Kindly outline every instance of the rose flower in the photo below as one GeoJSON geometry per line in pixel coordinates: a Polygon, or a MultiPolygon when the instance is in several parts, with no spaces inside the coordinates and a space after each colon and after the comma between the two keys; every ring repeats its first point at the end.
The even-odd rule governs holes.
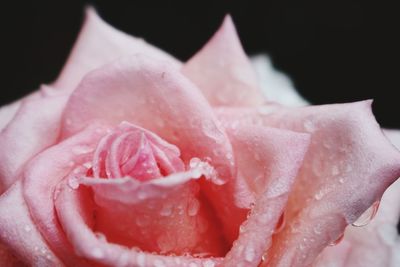
{"type": "Polygon", "coordinates": [[[377,255],[375,263],[389,262],[391,253],[397,245],[394,230],[400,207],[389,205],[398,195],[398,188],[386,194],[376,221],[364,228],[353,229],[348,226],[343,242],[343,233],[348,224],[360,226],[359,219],[371,219],[386,188],[400,176],[400,154],[382,133],[371,112],[371,101],[319,106],[308,106],[298,98],[285,77],[271,69],[267,58],[254,58],[254,68],[241,46],[231,19],[227,16],[219,30],[203,48],[187,62],[183,63],[143,41],[120,32],[105,23],[89,7],[83,28],[63,70],[56,81],[41,88],[25,98],[0,109],[0,266],[188,266],[192,267],[237,266],[369,266],[358,259],[365,252],[377,255]],[[382,239],[386,246],[369,245],[363,229],[371,233],[371,240],[382,239]]]}

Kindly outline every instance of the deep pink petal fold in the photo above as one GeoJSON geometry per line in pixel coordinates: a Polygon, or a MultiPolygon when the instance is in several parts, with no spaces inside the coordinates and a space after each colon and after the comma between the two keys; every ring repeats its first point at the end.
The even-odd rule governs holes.
{"type": "MultiPolygon", "coordinates": [[[[70,241],[78,254],[94,262],[107,266],[136,266],[140,267],[151,266],[163,266],[167,267],[172,266],[216,266],[221,262],[221,258],[198,258],[190,256],[162,255],[158,255],[155,253],[147,253],[138,248],[132,248],[116,244],[111,242],[102,234],[93,232],[93,224],[90,220],[93,218],[87,216],[89,209],[82,204],[87,201],[83,200],[87,188],[83,187],[73,190],[68,185],[64,184],[57,199],[57,207],[59,218],[70,241]]],[[[117,219],[112,222],[118,224],[117,219]]]]}
{"type": "Polygon", "coordinates": [[[139,53],[147,55],[157,59],[167,60],[172,64],[176,66],[181,66],[178,61],[166,53],[147,43],[142,39],[131,36],[116,29],[109,25],[100,18],[92,7],[86,8],[86,17],[83,26],[66,64],[63,69],[59,77],[54,84],[54,87],[73,91],[83,77],[89,72],[94,69],[102,66],[124,56],[128,56],[139,53]]]}
{"type": "Polygon", "coordinates": [[[251,64],[242,47],[236,32],[235,27],[229,14],[225,18],[221,27],[204,47],[187,62],[182,68],[182,72],[199,87],[211,105],[217,106],[221,105],[240,106],[251,106],[260,104],[264,102],[264,97],[260,90],[255,72],[251,64]]]}
{"type": "MultiPolygon", "coordinates": [[[[236,127],[235,124],[225,124],[234,149],[238,170],[238,177],[235,185],[236,199],[226,208],[235,210],[234,202],[242,206],[251,205],[245,209],[244,219],[246,220],[240,227],[237,239],[235,240],[231,249],[224,259],[223,266],[257,266],[261,261],[264,254],[271,245],[272,241],[272,236],[286,205],[289,193],[307,150],[311,136],[304,133],[297,133],[278,129],[242,124],[236,127]]],[[[235,226],[234,216],[231,216],[230,226],[235,226]]],[[[225,207],[219,207],[222,211],[225,207]]]]}
{"type": "Polygon", "coordinates": [[[219,124],[210,106],[195,86],[176,69],[170,63],[151,59],[146,57],[137,55],[123,59],[94,71],[86,76],[71,96],[65,110],[63,124],[63,136],[69,136],[75,133],[93,121],[103,121],[112,125],[117,125],[122,121],[126,121],[153,132],[170,143],[180,148],[183,161],[188,163],[191,158],[196,157],[202,159],[207,157],[212,160],[214,167],[219,174],[221,180],[228,180],[232,175],[232,160],[228,155],[232,155],[229,141],[219,124]]]}
{"type": "Polygon", "coordinates": [[[91,160],[92,154],[89,150],[85,150],[86,147],[95,147],[99,141],[101,137],[107,133],[107,129],[101,125],[93,124],[83,130],[72,137],[47,149],[38,155],[24,168],[23,177],[23,194],[34,223],[45,239],[52,251],[68,266],[87,266],[85,261],[79,258],[75,253],[68,241],[57,219],[54,205],[54,201],[58,196],[57,185],[78,166],[80,166],[91,160]]]}
{"type": "Polygon", "coordinates": [[[270,266],[308,266],[325,247],[339,238],[347,225],[353,222],[370,206],[381,197],[385,189],[400,176],[400,156],[398,150],[393,147],[384,136],[379,126],[372,115],[370,101],[342,104],[296,108],[278,108],[271,110],[220,109],[221,120],[229,118],[247,122],[304,132],[309,132],[312,136],[310,147],[289,199],[287,210],[288,225],[274,239],[273,247],[269,253],[270,257],[269,262],[270,266]]]}
{"type": "Polygon", "coordinates": [[[68,97],[63,96],[43,97],[31,97],[22,102],[20,107],[13,119],[0,133],[0,193],[4,191],[17,179],[19,168],[35,155],[49,146],[55,144],[58,139],[60,132],[61,120],[62,112],[68,97]]]}
{"type": "MultiPolygon", "coordinates": [[[[22,190],[21,181],[18,181],[11,187],[4,194],[0,196],[0,242],[14,254],[21,261],[32,266],[62,266],[61,262],[48,246],[45,240],[44,240],[30,216],[29,211],[22,194],[22,190]]],[[[18,261],[14,259],[16,265],[18,261]]]]}

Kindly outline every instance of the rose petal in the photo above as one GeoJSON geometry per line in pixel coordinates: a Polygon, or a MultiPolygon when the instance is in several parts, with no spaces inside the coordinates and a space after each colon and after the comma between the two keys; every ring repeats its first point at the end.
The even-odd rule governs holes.
{"type": "Polygon", "coordinates": [[[190,266],[190,264],[198,266],[208,266],[215,266],[222,260],[219,258],[209,258],[205,259],[186,256],[165,256],[142,252],[137,249],[130,249],[126,247],[115,244],[109,242],[101,236],[95,234],[85,220],[87,212],[82,205],[82,191],[86,187],[81,187],[76,190],[72,190],[65,184],[61,189],[57,199],[57,209],[59,218],[70,241],[73,245],[78,254],[94,262],[109,266],[136,266],[140,267],[149,266],[190,266]]]}
{"type": "Polygon", "coordinates": [[[53,96],[55,97],[37,98],[28,98],[24,101],[11,122],[0,132],[0,145],[1,149],[0,156],[0,193],[7,189],[18,177],[18,169],[28,160],[45,148],[55,143],[59,136],[61,116],[63,108],[67,99],[65,96],[53,96]]]}
{"type": "Polygon", "coordinates": [[[0,108],[0,132],[3,130],[12,119],[18,110],[20,106],[20,101],[18,101],[7,105],[0,108]]]}
{"type": "Polygon", "coordinates": [[[287,211],[289,224],[274,240],[274,245],[271,252],[272,258],[270,262],[271,266],[305,266],[310,265],[324,247],[338,239],[343,232],[346,225],[353,222],[370,206],[381,197],[384,191],[400,174],[399,166],[400,158],[398,151],[391,145],[383,135],[371,112],[371,101],[364,101],[351,104],[343,104],[297,108],[279,108],[266,115],[254,110],[247,113],[242,110],[221,111],[221,118],[223,113],[237,119],[270,126],[289,129],[302,132],[310,132],[312,136],[310,148],[294,187],[294,191],[290,197],[287,211]]]}
{"type": "Polygon", "coordinates": [[[29,212],[28,208],[23,198],[21,182],[18,181],[11,187],[4,194],[0,196],[0,241],[24,262],[33,266],[62,266],[60,260],[55,256],[42,237],[31,218],[29,212]]]}
{"type": "MultiPolygon", "coordinates": [[[[232,142],[238,165],[238,174],[245,182],[251,194],[253,207],[245,213],[250,212],[247,221],[241,226],[239,235],[232,248],[223,261],[224,266],[257,266],[260,262],[263,255],[271,244],[272,235],[286,204],[288,196],[309,144],[310,136],[307,134],[256,126],[242,124],[237,127],[229,128],[228,133],[232,142]]],[[[236,203],[240,204],[243,200],[240,195],[236,195],[236,203]]],[[[231,216],[230,226],[234,225],[236,217],[231,216]]],[[[227,203],[230,210],[233,203],[227,203]]]]}
{"type": "Polygon", "coordinates": [[[98,16],[93,8],[90,7],[86,9],[86,16],[85,21],[78,38],[66,63],[58,79],[54,84],[54,87],[63,89],[72,90],[76,87],[85,74],[94,69],[111,62],[123,56],[129,56],[138,53],[144,54],[159,59],[167,60],[175,66],[180,66],[179,62],[166,53],[148,44],[141,39],[126,34],[112,27],[105,22],[98,16]]]}
{"type": "Polygon", "coordinates": [[[258,86],[256,75],[241,45],[231,18],[228,14],[225,18],[221,27],[217,32],[205,46],[183,66],[182,72],[200,88],[207,99],[211,104],[216,106],[221,105],[244,106],[261,104],[264,98],[258,86]]]}
{"type": "Polygon", "coordinates": [[[24,168],[23,177],[23,189],[24,197],[29,208],[30,213],[35,224],[48,243],[52,251],[68,266],[85,266],[85,262],[78,258],[71,255],[75,255],[62,230],[55,215],[54,200],[58,194],[56,187],[62,179],[73,170],[76,165],[80,166],[91,159],[92,155],[84,152],[80,148],[83,146],[90,146],[95,147],[101,137],[106,134],[106,129],[99,125],[90,125],[88,128],[68,139],[46,150],[37,156],[24,168]]]}
{"type": "Polygon", "coordinates": [[[82,82],[71,96],[66,108],[63,127],[63,135],[68,136],[78,131],[92,121],[101,120],[116,126],[123,120],[139,126],[155,133],[168,142],[175,145],[181,149],[183,159],[186,163],[193,157],[203,158],[208,157],[212,159],[213,165],[219,173],[222,179],[228,180],[232,175],[231,162],[226,156],[231,150],[230,143],[223,130],[219,125],[211,108],[195,86],[167,62],[155,61],[143,56],[133,56],[119,61],[99,69],[86,76],[82,82]]]}
{"type": "Polygon", "coordinates": [[[261,54],[251,57],[251,62],[255,69],[257,74],[261,89],[268,100],[279,103],[286,106],[303,106],[308,104],[308,102],[302,98],[296,90],[290,78],[283,73],[275,69],[272,64],[271,60],[266,54],[261,54]]]}
{"type": "MultiPolygon", "coordinates": [[[[400,249],[400,241],[397,230],[397,226],[400,215],[400,180],[396,180],[385,192],[380,202],[378,211],[373,219],[368,225],[361,227],[355,227],[347,226],[343,241],[336,246],[326,248],[318,258],[314,266],[351,267],[368,267],[383,266],[394,267],[400,265],[400,258],[397,253],[400,249]]],[[[385,130],[385,134],[396,147],[400,147],[400,132],[397,130],[385,130]]]]}
{"type": "Polygon", "coordinates": [[[0,266],[7,267],[23,267],[27,266],[22,262],[17,259],[5,245],[0,242],[0,266]]]}
{"type": "Polygon", "coordinates": [[[398,180],[387,189],[383,196],[377,213],[375,217],[367,226],[361,227],[357,227],[347,226],[343,241],[336,246],[326,248],[318,258],[314,266],[319,267],[331,266],[340,267],[371,267],[380,266],[395,267],[400,265],[400,258],[398,254],[400,247],[400,241],[397,230],[397,225],[400,212],[400,180],[398,180]]]}
{"type": "MultiPolygon", "coordinates": [[[[138,247],[143,251],[160,253],[165,255],[172,253],[182,255],[186,253],[195,254],[204,254],[217,256],[226,254],[226,248],[221,235],[216,227],[214,216],[198,194],[198,186],[190,176],[191,172],[186,173],[179,173],[142,183],[130,178],[99,179],[89,178],[84,179],[83,183],[92,187],[96,206],[85,214],[95,214],[95,225],[91,231],[102,233],[110,242],[128,247],[138,247]],[[177,180],[182,182],[171,184],[169,180],[177,180]],[[108,218],[113,218],[112,222],[108,218]]],[[[62,200],[56,203],[59,217],[63,218],[67,215],[65,205],[71,205],[62,200]]],[[[66,232],[74,231],[75,224],[63,224],[64,220],[60,220],[66,232]]]]}

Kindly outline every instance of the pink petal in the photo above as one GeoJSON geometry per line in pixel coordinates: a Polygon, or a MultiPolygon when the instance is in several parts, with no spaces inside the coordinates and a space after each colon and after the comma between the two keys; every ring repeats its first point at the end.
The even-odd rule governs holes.
{"type": "Polygon", "coordinates": [[[20,102],[18,101],[7,105],[0,107],[0,132],[3,130],[12,119],[18,110],[20,106],[20,102]]]}
{"type": "MultiPolygon", "coordinates": [[[[397,226],[400,215],[400,180],[396,180],[384,193],[380,203],[378,211],[373,219],[368,225],[361,227],[357,227],[347,226],[343,241],[336,246],[326,248],[318,258],[314,266],[326,267],[324,266],[347,267],[368,267],[383,266],[394,267],[400,265],[400,258],[398,253],[400,249],[400,242],[397,230],[397,226]],[[345,258],[340,261],[337,260],[345,258]]],[[[400,147],[400,131],[396,130],[385,130],[385,134],[396,147],[400,147]]]]}
{"type": "Polygon", "coordinates": [[[0,133],[0,145],[1,149],[0,156],[0,193],[4,191],[17,179],[19,168],[36,154],[51,145],[55,143],[59,136],[61,116],[63,108],[67,99],[65,96],[56,96],[52,97],[42,98],[34,97],[28,98],[24,101],[12,120],[0,133]]]}
{"type": "Polygon", "coordinates": [[[311,144],[304,163],[295,183],[294,190],[290,197],[287,212],[289,224],[274,240],[269,265],[274,266],[305,266],[310,265],[324,247],[338,239],[343,232],[346,225],[353,222],[370,206],[381,197],[384,191],[400,174],[399,166],[400,156],[398,152],[387,140],[383,135],[371,112],[371,101],[343,104],[298,108],[279,108],[268,114],[264,114],[258,110],[248,111],[220,110],[221,117],[230,116],[239,120],[303,132],[310,132],[312,136],[311,144]]]}
{"type": "Polygon", "coordinates": [[[264,54],[259,55],[251,57],[251,62],[254,67],[256,71],[261,88],[265,96],[269,101],[276,102],[283,105],[288,106],[304,106],[308,104],[308,103],[296,90],[290,78],[283,73],[278,71],[274,68],[270,58],[264,54]]]}
{"type": "Polygon", "coordinates": [[[374,219],[367,225],[363,227],[359,227],[347,226],[344,238],[342,242],[336,246],[326,248],[318,258],[315,264],[316,267],[334,266],[341,267],[371,267],[380,266],[395,267],[400,265],[400,258],[398,254],[400,247],[400,241],[398,237],[397,228],[398,219],[400,215],[400,180],[398,180],[386,190],[383,196],[377,213],[374,219]]]}
{"type": "Polygon", "coordinates": [[[7,192],[0,196],[0,243],[2,243],[16,255],[18,259],[31,266],[62,266],[61,262],[48,246],[35,225],[30,216],[28,208],[23,198],[21,182],[17,181],[7,192]]]}
{"type": "Polygon", "coordinates": [[[241,45],[231,18],[228,14],[225,18],[221,27],[217,32],[205,46],[183,66],[182,72],[198,86],[211,104],[216,106],[221,105],[244,106],[260,104],[265,100],[259,88],[256,75],[241,45]]]}
{"type": "Polygon", "coordinates": [[[66,63],[58,79],[54,84],[54,87],[69,90],[73,90],[87,73],[96,68],[100,67],[117,59],[123,56],[129,56],[138,53],[144,54],[159,59],[167,60],[172,64],[176,66],[181,65],[178,61],[166,53],[148,44],[141,39],[129,35],[117,30],[106,23],[98,16],[93,8],[90,7],[86,9],[86,16],[85,21],[78,38],[66,63]]]}
{"type": "MultiPolygon", "coordinates": [[[[238,127],[230,128],[228,132],[234,148],[238,169],[239,179],[243,179],[249,190],[252,198],[251,202],[254,206],[247,207],[245,211],[250,213],[247,219],[242,225],[237,240],[233,243],[233,247],[224,259],[223,266],[258,266],[264,253],[271,245],[273,232],[284,209],[293,183],[308,147],[310,139],[308,134],[299,133],[263,127],[242,124],[238,127]]],[[[234,201],[227,203],[222,202],[230,210],[235,210],[234,201]]],[[[237,203],[243,205],[242,195],[235,195],[237,203]]],[[[231,221],[226,223],[230,226],[235,225],[234,216],[230,216],[231,221]]],[[[236,192],[243,190],[238,190],[239,183],[235,186],[236,192]]]]}
{"type": "Polygon", "coordinates": [[[24,263],[17,259],[7,247],[8,246],[6,246],[0,242],[0,266],[7,267],[25,267],[24,263]]]}
{"type": "MultiPolygon", "coordinates": [[[[222,260],[219,258],[196,258],[189,256],[166,256],[148,253],[143,252],[136,248],[131,249],[108,241],[100,234],[95,234],[86,220],[87,208],[82,206],[82,198],[84,187],[72,191],[67,185],[64,185],[58,196],[56,205],[59,218],[70,241],[73,245],[78,254],[94,262],[109,266],[136,266],[140,267],[149,266],[191,266],[190,264],[198,266],[208,266],[214,266],[222,260]]],[[[113,221],[115,224],[119,221],[113,221]]]]}
{"type": "Polygon", "coordinates": [[[86,147],[95,147],[101,137],[106,134],[105,128],[99,125],[91,125],[80,133],[46,150],[37,156],[24,168],[23,177],[23,193],[31,215],[34,222],[45,239],[52,251],[68,266],[86,266],[85,262],[75,256],[75,254],[68,242],[55,214],[54,201],[58,193],[56,189],[61,180],[74,170],[75,166],[80,166],[89,161],[92,157],[92,153],[87,153],[81,148],[86,147]]]}
{"type": "Polygon", "coordinates": [[[181,157],[186,163],[193,157],[203,158],[208,157],[212,159],[213,165],[219,173],[222,179],[228,180],[232,175],[231,162],[226,156],[231,150],[230,144],[223,130],[219,125],[211,108],[195,86],[189,81],[176,69],[167,62],[155,61],[142,56],[132,56],[99,69],[86,76],[82,82],[71,96],[64,113],[63,135],[68,136],[78,131],[91,122],[96,120],[100,120],[113,125],[117,125],[123,120],[139,126],[155,133],[168,142],[180,148],[182,153],[181,157]]]}

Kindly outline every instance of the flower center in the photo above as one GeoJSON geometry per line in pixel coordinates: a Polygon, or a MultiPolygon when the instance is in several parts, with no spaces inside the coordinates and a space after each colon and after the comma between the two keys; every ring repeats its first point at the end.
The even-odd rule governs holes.
{"type": "Polygon", "coordinates": [[[96,178],[118,178],[128,176],[140,181],[146,181],[164,176],[184,170],[184,165],[180,157],[180,152],[178,148],[173,145],[166,142],[157,136],[143,129],[124,123],[113,132],[104,137],[100,142],[94,154],[93,161],[93,176],[96,178]]]}

